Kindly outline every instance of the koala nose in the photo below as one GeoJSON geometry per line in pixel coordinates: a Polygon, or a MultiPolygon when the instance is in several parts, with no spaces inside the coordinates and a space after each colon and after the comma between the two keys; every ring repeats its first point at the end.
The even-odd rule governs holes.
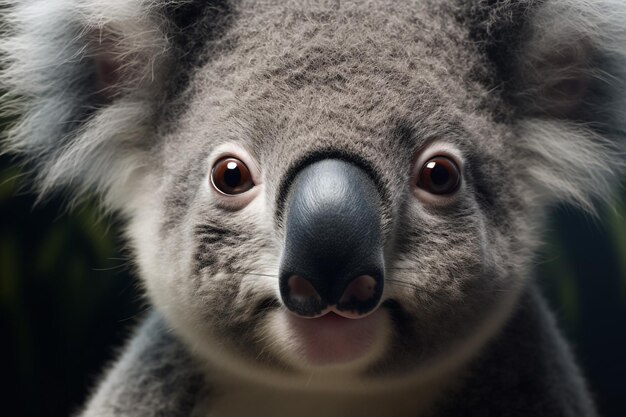
{"type": "Polygon", "coordinates": [[[281,297],[286,307],[295,314],[305,317],[315,317],[331,311],[346,317],[357,318],[372,312],[377,308],[381,298],[384,282],[384,263],[379,194],[371,178],[360,168],[350,163],[335,159],[328,159],[311,164],[298,173],[292,185],[286,207],[286,221],[285,248],[282,259],[279,280],[281,297]]]}

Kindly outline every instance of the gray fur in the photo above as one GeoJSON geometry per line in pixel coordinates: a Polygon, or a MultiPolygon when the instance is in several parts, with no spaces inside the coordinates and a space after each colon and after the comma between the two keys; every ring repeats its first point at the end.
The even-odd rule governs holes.
{"type": "MultiPolygon", "coordinates": [[[[529,265],[538,246],[546,208],[558,201],[572,202],[593,213],[595,200],[607,200],[623,165],[626,104],[626,6],[619,0],[472,1],[456,0],[251,1],[32,0],[3,2],[11,36],[0,42],[4,70],[0,78],[10,93],[7,108],[23,114],[8,138],[9,148],[32,158],[42,191],[68,185],[76,194],[98,191],[106,208],[117,210],[127,219],[127,231],[149,299],[176,336],[160,345],[163,335],[144,327],[137,338],[154,338],[155,342],[134,344],[104,382],[84,416],[128,415],[102,411],[109,397],[123,409],[141,401],[132,375],[152,380],[152,367],[142,368],[140,349],[181,343],[202,371],[201,393],[212,392],[210,404],[200,401],[193,412],[219,416],[254,411],[259,415],[293,414],[299,401],[313,414],[350,415],[365,397],[380,404],[357,414],[379,414],[394,404],[407,404],[393,415],[457,415],[465,403],[475,404],[475,415],[593,415],[593,408],[576,368],[539,299],[529,289],[529,265]],[[295,174],[310,162],[330,157],[348,160],[369,172],[380,193],[387,282],[382,305],[389,334],[383,349],[362,363],[331,370],[311,369],[298,361],[299,347],[284,326],[284,310],[277,295],[277,274],[284,243],[284,207],[295,174]],[[453,153],[461,162],[464,180],[454,198],[442,204],[418,196],[412,190],[414,165],[432,151],[453,153]],[[226,151],[248,160],[257,184],[248,201],[223,199],[212,192],[207,178],[213,162],[226,151]],[[520,354],[539,367],[535,382],[521,365],[520,354]],[[128,399],[110,387],[128,379],[128,399]],[[239,388],[247,400],[225,406],[239,388]],[[298,401],[274,401],[283,389],[298,401]]],[[[158,395],[146,395],[147,407],[161,413],[158,395]]],[[[156,379],[145,390],[160,393],[156,379]]]]}
{"type": "Polygon", "coordinates": [[[89,404],[89,415],[107,415],[137,417],[156,416],[181,417],[190,415],[199,396],[202,392],[203,380],[202,374],[197,363],[186,351],[159,316],[153,313],[141,326],[109,372],[107,379],[99,387],[89,404]]]}

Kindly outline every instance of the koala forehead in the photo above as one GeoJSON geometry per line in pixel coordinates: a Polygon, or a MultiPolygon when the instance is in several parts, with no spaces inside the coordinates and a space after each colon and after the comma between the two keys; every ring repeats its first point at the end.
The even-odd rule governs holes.
{"type": "MultiPolygon", "coordinates": [[[[217,144],[232,142],[247,146],[261,164],[265,175],[281,179],[297,164],[313,155],[337,154],[362,160],[362,165],[372,164],[373,170],[396,173],[396,183],[387,185],[394,190],[408,177],[411,160],[419,147],[434,139],[457,144],[468,156],[501,162],[506,157],[503,146],[504,131],[493,120],[496,99],[487,95],[477,76],[483,69],[481,60],[447,2],[382,1],[316,2],[303,7],[302,2],[248,2],[237,3],[220,35],[208,41],[202,56],[204,64],[194,71],[188,88],[182,91],[167,120],[174,120],[166,140],[165,157],[175,171],[202,163],[217,144]]],[[[280,192],[278,182],[267,181],[271,192],[280,192]]]]}
{"type": "MultiPolygon", "coordinates": [[[[474,79],[480,64],[479,58],[453,13],[444,6],[421,2],[395,2],[342,2],[307,4],[305,9],[300,2],[282,2],[275,4],[244,2],[231,12],[231,23],[223,28],[221,36],[209,41],[204,54],[206,64],[195,72],[191,88],[183,94],[184,102],[194,101],[188,119],[195,124],[200,119],[222,117],[237,119],[256,131],[282,126],[298,134],[298,130],[319,131],[337,119],[351,132],[370,133],[372,126],[389,125],[391,120],[418,120],[425,124],[440,124],[444,116],[451,125],[460,109],[475,109],[483,91],[474,79]],[[219,115],[206,111],[220,109],[219,115]]],[[[334,131],[320,134],[335,135],[334,131]]]]}

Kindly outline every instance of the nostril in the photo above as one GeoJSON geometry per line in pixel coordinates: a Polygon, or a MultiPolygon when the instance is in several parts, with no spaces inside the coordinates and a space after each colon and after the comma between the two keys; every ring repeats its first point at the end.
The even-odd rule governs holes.
{"type": "Polygon", "coordinates": [[[353,313],[357,317],[370,313],[376,309],[380,296],[380,292],[378,288],[376,279],[369,275],[361,275],[352,280],[345,289],[338,303],[337,307],[339,311],[353,313]]]}
{"type": "Polygon", "coordinates": [[[375,293],[376,282],[374,278],[368,275],[364,275],[358,277],[351,281],[344,291],[339,301],[339,304],[356,303],[366,302],[367,301],[374,297],[375,293]]]}
{"type": "Polygon", "coordinates": [[[304,278],[298,275],[293,275],[288,279],[289,295],[292,301],[298,303],[321,302],[321,298],[319,294],[310,282],[304,278]]]}
{"type": "Polygon", "coordinates": [[[284,286],[281,284],[281,297],[286,307],[292,312],[299,316],[306,317],[314,317],[322,314],[327,305],[313,285],[310,281],[299,275],[295,274],[288,277],[284,286]]]}

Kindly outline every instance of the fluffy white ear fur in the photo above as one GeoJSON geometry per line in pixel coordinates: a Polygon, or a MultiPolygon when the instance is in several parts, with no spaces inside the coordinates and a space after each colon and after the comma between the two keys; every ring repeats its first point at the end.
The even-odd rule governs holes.
{"type": "Polygon", "coordinates": [[[130,180],[146,161],[145,151],[149,144],[156,91],[162,90],[152,85],[158,82],[166,65],[168,47],[164,24],[153,10],[155,2],[143,0],[82,1],[78,0],[0,0],[4,35],[0,41],[1,62],[0,83],[8,94],[2,99],[4,115],[20,116],[5,142],[8,151],[22,154],[31,159],[41,192],[62,186],[70,186],[80,193],[96,191],[104,196],[109,207],[120,208],[129,191],[130,180]]]}
{"type": "Polygon", "coordinates": [[[517,126],[521,167],[519,172],[526,172],[540,205],[559,200],[566,200],[579,205],[588,211],[593,212],[593,200],[610,198],[611,185],[621,180],[619,174],[624,168],[626,141],[626,2],[619,0],[547,0],[530,15],[517,58],[516,72],[514,76],[517,103],[523,115],[517,126]]]}

